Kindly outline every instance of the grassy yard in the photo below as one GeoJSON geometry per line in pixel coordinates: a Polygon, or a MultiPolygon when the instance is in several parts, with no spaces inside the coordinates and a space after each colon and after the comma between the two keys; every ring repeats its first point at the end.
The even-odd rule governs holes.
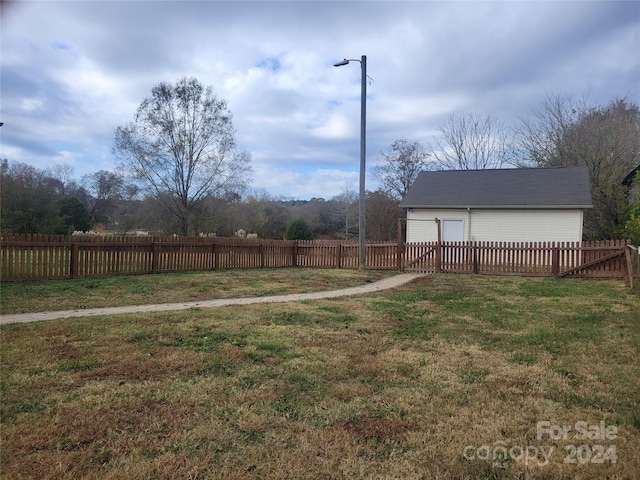
{"type": "Polygon", "coordinates": [[[86,278],[77,280],[10,282],[0,284],[0,313],[5,314],[86,308],[95,308],[158,303],[171,303],[210,299],[242,297],[253,297],[322,291],[357,286],[393,275],[393,271],[330,270],[297,268],[287,269],[232,270],[213,272],[192,272],[171,274],[101,277],[86,278]]]}
{"type": "MultiPolygon", "coordinates": [[[[617,281],[450,275],[434,275],[390,291],[363,296],[283,304],[270,304],[66,320],[0,327],[1,409],[0,478],[121,479],[354,479],[478,479],[637,479],[640,467],[640,295],[617,281]]],[[[338,288],[374,280],[384,273],[329,270],[276,270],[159,276],[2,285],[3,313],[58,308],[122,305],[124,294],[131,303],[167,302],[186,294],[188,299],[272,294],[338,288]],[[47,301],[31,299],[46,290],[47,301]]]]}

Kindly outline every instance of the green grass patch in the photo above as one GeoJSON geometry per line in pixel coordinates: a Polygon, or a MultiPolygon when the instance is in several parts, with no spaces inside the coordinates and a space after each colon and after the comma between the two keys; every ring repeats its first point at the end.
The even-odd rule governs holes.
{"type": "Polygon", "coordinates": [[[461,373],[461,377],[464,382],[470,384],[481,383],[490,372],[488,369],[472,368],[468,368],[470,369],[465,370],[461,373]]]}
{"type": "Polygon", "coordinates": [[[61,372],[81,372],[96,369],[100,366],[100,362],[93,356],[85,356],[87,357],[74,358],[62,361],[58,364],[58,370],[61,372]]]}
{"type": "Polygon", "coordinates": [[[262,317],[262,322],[283,326],[299,325],[300,326],[319,326],[327,328],[336,328],[345,327],[357,320],[357,317],[340,306],[332,305],[324,305],[316,307],[307,308],[310,304],[309,302],[302,303],[306,308],[299,308],[293,307],[287,311],[275,311],[265,312],[262,317]]]}
{"type": "Polygon", "coordinates": [[[215,330],[211,328],[196,325],[189,331],[175,336],[174,341],[174,346],[179,347],[190,347],[198,351],[215,351],[219,349],[221,344],[229,344],[242,347],[246,345],[246,334],[242,333],[234,333],[226,331],[215,330]]]}

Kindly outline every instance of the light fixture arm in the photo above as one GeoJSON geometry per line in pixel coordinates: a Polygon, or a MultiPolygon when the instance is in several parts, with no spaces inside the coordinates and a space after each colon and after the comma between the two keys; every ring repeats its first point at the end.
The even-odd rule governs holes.
{"type": "Polygon", "coordinates": [[[357,59],[347,59],[345,58],[344,60],[336,63],[332,66],[337,67],[344,66],[348,64],[353,61],[362,63],[361,62],[361,60],[357,59]]]}

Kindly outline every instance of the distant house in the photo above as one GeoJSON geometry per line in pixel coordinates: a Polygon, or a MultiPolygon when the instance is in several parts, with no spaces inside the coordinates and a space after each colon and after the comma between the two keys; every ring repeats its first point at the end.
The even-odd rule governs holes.
{"type": "Polygon", "coordinates": [[[588,167],[559,167],[550,168],[438,171],[424,171],[419,175],[399,205],[407,210],[407,242],[437,241],[438,233],[436,219],[440,220],[442,241],[448,241],[565,242],[582,240],[584,210],[592,207],[588,167]]]}

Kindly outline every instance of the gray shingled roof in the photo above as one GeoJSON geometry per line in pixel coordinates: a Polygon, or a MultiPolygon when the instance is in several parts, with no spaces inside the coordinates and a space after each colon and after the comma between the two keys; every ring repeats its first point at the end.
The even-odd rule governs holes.
{"type": "Polygon", "coordinates": [[[500,169],[480,170],[428,171],[421,172],[399,205],[404,208],[464,208],[468,207],[507,208],[533,208],[537,207],[552,208],[592,208],[592,203],[588,167],[559,167],[553,168],[500,169]]]}

